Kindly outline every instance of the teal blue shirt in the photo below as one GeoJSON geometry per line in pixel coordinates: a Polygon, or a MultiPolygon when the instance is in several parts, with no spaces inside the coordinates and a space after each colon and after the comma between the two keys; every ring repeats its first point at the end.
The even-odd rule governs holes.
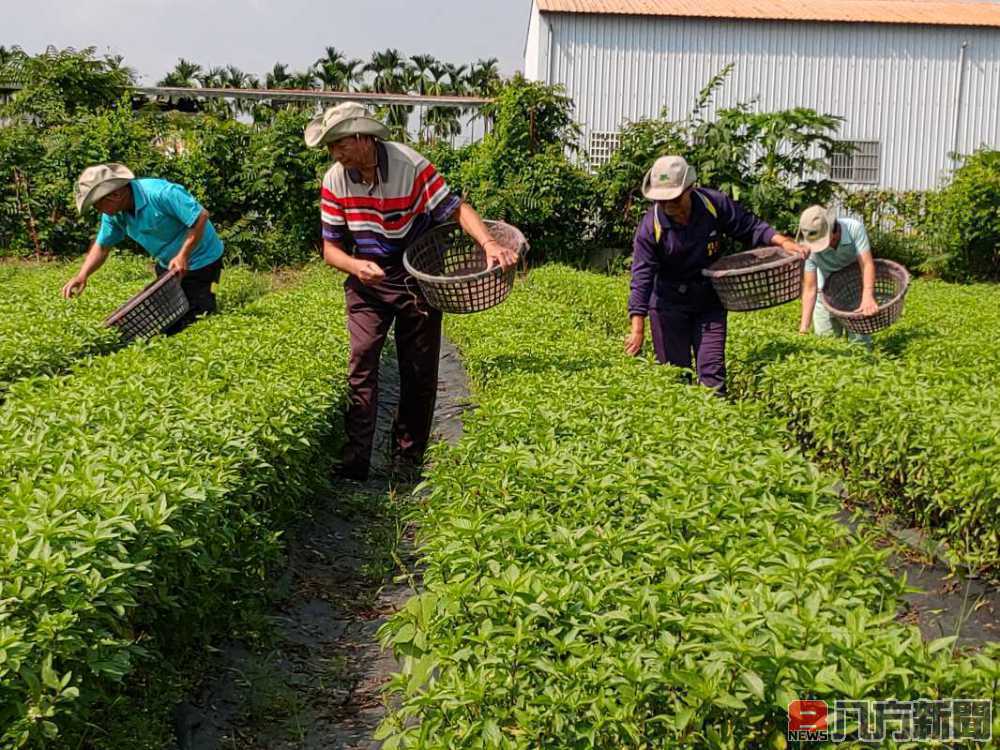
{"type": "Polygon", "coordinates": [[[818,288],[823,288],[826,274],[831,274],[853,263],[858,261],[859,256],[866,252],[871,252],[870,242],[862,222],[851,218],[838,218],[837,222],[841,230],[840,240],[836,248],[829,248],[823,251],[811,253],[805,264],[805,272],[817,272],[818,288]]]}
{"type": "MultiPolygon", "coordinates": [[[[160,266],[167,267],[179,251],[190,228],[195,224],[203,209],[202,205],[183,187],[162,179],[143,178],[131,180],[134,206],[133,212],[123,211],[114,216],[103,214],[96,241],[102,248],[109,248],[119,243],[127,236],[132,238],[152,256],[160,266]]],[[[202,268],[218,260],[223,252],[223,245],[211,221],[207,221],[201,241],[191,253],[188,266],[192,271],[202,268]]]]}

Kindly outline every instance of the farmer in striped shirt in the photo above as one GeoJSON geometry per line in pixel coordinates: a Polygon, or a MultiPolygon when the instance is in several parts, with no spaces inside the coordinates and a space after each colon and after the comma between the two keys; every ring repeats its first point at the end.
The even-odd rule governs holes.
{"type": "Polygon", "coordinates": [[[442,314],[429,306],[415,280],[405,271],[402,262],[403,251],[432,227],[453,219],[484,249],[489,262],[507,269],[517,262],[516,252],[494,241],[476,211],[453,193],[431,163],[407,145],[388,141],[389,130],[357,103],[345,102],[316,117],[306,128],[305,141],[309,147],[326,146],[335,162],[324,177],[321,195],[323,253],[326,263],[347,274],[345,288],[351,352],[349,366],[349,400],[346,422],[347,442],[340,471],[344,477],[361,480],[368,476],[376,418],[378,369],[381,351],[390,326],[395,322],[395,338],[400,374],[400,402],[394,425],[396,458],[418,466],[428,442],[436,397],[442,314]]]}

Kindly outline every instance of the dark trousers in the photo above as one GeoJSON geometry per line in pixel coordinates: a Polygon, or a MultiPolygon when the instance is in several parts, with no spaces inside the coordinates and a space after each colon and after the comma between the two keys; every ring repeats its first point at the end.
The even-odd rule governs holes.
{"type": "MultiPolygon", "coordinates": [[[[164,331],[165,335],[173,335],[183,330],[197,319],[200,315],[211,314],[217,312],[217,302],[213,286],[218,283],[221,277],[222,263],[221,258],[207,266],[194,270],[190,270],[180,279],[181,287],[189,303],[189,311],[164,331]]],[[[155,269],[157,279],[167,273],[168,269],[156,264],[155,269]]]]}
{"type": "Polygon", "coordinates": [[[691,369],[693,351],[699,383],[716,390],[719,395],[725,395],[725,348],[727,329],[727,315],[724,309],[716,308],[701,312],[687,311],[683,309],[649,310],[651,332],[656,358],[661,363],[691,369]]]}
{"type": "Polygon", "coordinates": [[[362,474],[367,473],[370,462],[377,414],[378,378],[380,355],[390,326],[395,322],[395,337],[400,377],[400,400],[393,429],[396,450],[399,456],[416,464],[421,461],[429,440],[436,398],[442,322],[442,314],[428,305],[416,282],[399,263],[383,265],[387,277],[377,286],[367,287],[354,276],[349,276],[345,284],[350,353],[348,381],[349,391],[346,425],[347,442],[342,459],[345,467],[362,474]]]}

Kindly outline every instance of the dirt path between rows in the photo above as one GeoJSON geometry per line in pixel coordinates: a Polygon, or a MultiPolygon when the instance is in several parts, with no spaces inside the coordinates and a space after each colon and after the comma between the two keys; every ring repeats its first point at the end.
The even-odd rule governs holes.
{"type": "MultiPolygon", "coordinates": [[[[398,373],[394,354],[387,346],[380,368],[379,417],[373,461],[373,478],[364,483],[342,482],[333,497],[318,498],[311,519],[289,535],[287,568],[274,584],[278,606],[272,614],[274,636],[264,648],[234,642],[221,645],[218,667],[194,699],[176,708],[175,727],[180,750],[329,750],[378,747],[371,736],[386,710],[380,690],[398,666],[391,654],[381,651],[376,638],[377,629],[412,596],[414,579],[399,584],[392,579],[413,566],[412,529],[399,528],[400,507],[407,502],[412,485],[397,483],[387,470],[392,418],[398,399],[398,373]],[[399,548],[395,558],[386,551],[399,548]]],[[[456,442],[462,435],[462,413],[470,406],[467,379],[456,349],[446,341],[443,347],[433,439],[456,442]]]]}

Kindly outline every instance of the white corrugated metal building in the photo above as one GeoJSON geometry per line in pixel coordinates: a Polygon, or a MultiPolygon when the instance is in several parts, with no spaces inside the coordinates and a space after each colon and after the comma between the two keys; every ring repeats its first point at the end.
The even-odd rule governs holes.
{"type": "Polygon", "coordinates": [[[665,106],[671,117],[683,118],[690,110],[700,89],[729,62],[736,67],[713,103],[717,108],[757,98],[760,112],[802,106],[845,118],[838,138],[858,143],[859,151],[831,165],[831,176],[848,185],[920,190],[936,186],[952,165],[950,152],[968,153],[982,146],[1000,147],[1000,2],[959,0],[554,0],[533,0],[525,45],[526,78],[564,86],[575,102],[585,146],[595,164],[608,157],[624,122],[658,115],[665,106]]]}

